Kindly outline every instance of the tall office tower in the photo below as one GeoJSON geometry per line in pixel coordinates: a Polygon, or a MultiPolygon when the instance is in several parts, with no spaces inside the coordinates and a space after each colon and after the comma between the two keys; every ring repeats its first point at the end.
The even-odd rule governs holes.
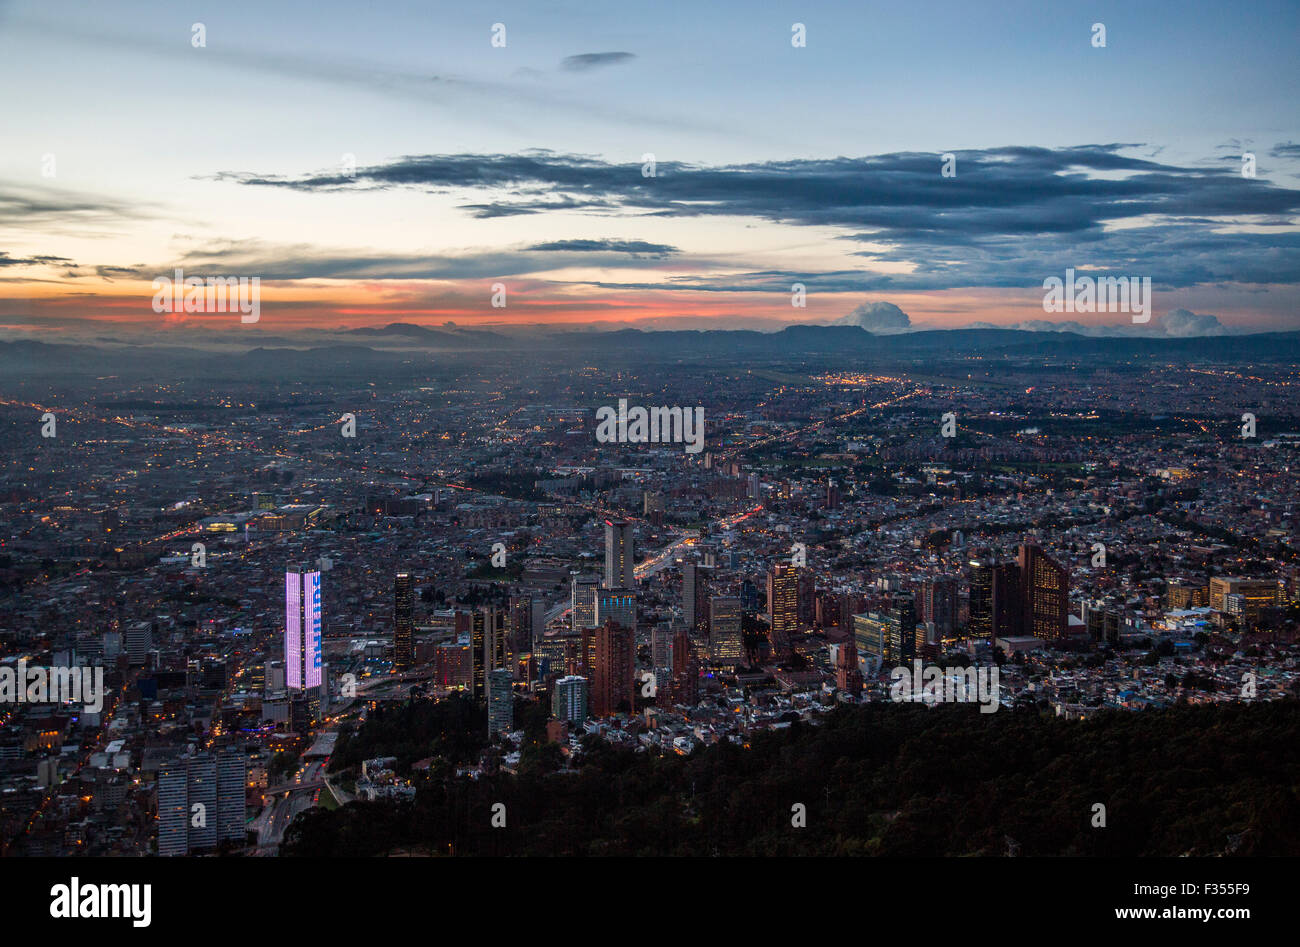
{"type": "Polygon", "coordinates": [[[888,640],[888,660],[898,663],[910,662],[916,655],[916,630],[917,622],[914,596],[910,593],[895,594],[889,614],[891,619],[888,640]]]}
{"type": "Polygon", "coordinates": [[[785,642],[791,642],[798,630],[800,568],[792,565],[776,564],[771,567],[767,577],[767,607],[774,648],[779,636],[785,642]]]}
{"type": "Polygon", "coordinates": [[[855,641],[852,636],[838,646],[835,663],[836,675],[836,685],[838,689],[855,695],[861,692],[863,685],[863,677],[860,670],[855,641]]]}
{"type": "Polygon", "coordinates": [[[698,701],[698,666],[693,653],[689,631],[681,630],[674,635],[672,647],[672,675],[671,688],[672,700],[677,703],[692,705],[698,701]]]}
{"type": "Polygon", "coordinates": [[[684,622],[688,630],[701,635],[708,634],[708,606],[712,576],[712,570],[695,562],[684,562],[682,568],[682,605],[684,622]]]}
{"type": "Polygon", "coordinates": [[[489,736],[510,732],[513,728],[513,672],[507,668],[493,668],[487,672],[488,713],[489,736]]]}
{"type": "Polygon", "coordinates": [[[394,657],[395,670],[401,672],[409,670],[413,665],[413,646],[412,642],[413,624],[414,594],[412,577],[409,572],[398,572],[395,577],[394,590],[394,657]]]}
{"type": "Polygon", "coordinates": [[[992,607],[992,635],[994,639],[1020,636],[1024,634],[1025,624],[1025,592],[1019,567],[1015,562],[993,564],[992,607]]]}
{"type": "Polygon", "coordinates": [[[471,696],[476,700],[485,696],[485,686],[486,642],[490,632],[487,626],[488,618],[485,614],[484,609],[480,608],[473,613],[470,639],[471,665],[471,696]]]}
{"type": "Polygon", "coordinates": [[[797,614],[800,629],[811,630],[815,620],[816,606],[816,594],[815,579],[811,570],[801,568],[798,581],[798,599],[797,614]]]}
{"type": "Polygon", "coordinates": [[[532,653],[533,625],[533,600],[531,596],[510,596],[507,614],[507,630],[510,655],[524,655],[532,653]]]}
{"type": "Polygon", "coordinates": [[[218,840],[242,841],[246,836],[246,797],[248,778],[248,758],[246,753],[236,750],[218,752],[216,759],[217,795],[217,820],[218,840]]]}
{"type": "Polygon", "coordinates": [[[757,586],[751,579],[747,578],[741,582],[740,589],[740,596],[742,600],[742,607],[745,612],[758,612],[760,600],[757,586]]]}
{"type": "Polygon", "coordinates": [[[124,637],[124,645],[130,667],[143,666],[146,662],[148,653],[153,647],[153,633],[152,624],[147,621],[138,621],[128,625],[124,637]]]}
{"type": "Polygon", "coordinates": [[[556,681],[552,695],[552,716],[574,725],[581,725],[588,715],[589,682],[587,678],[575,675],[569,675],[560,678],[556,681]]]}
{"type": "Polygon", "coordinates": [[[761,481],[758,473],[751,473],[748,478],[748,498],[757,500],[761,499],[761,481]]]}
{"type": "Polygon", "coordinates": [[[545,600],[540,596],[532,599],[530,609],[530,627],[531,631],[529,651],[534,650],[545,634],[546,626],[546,615],[547,609],[545,600]]]}
{"type": "Polygon", "coordinates": [[[664,623],[655,627],[651,633],[651,651],[652,665],[657,678],[665,687],[671,678],[672,666],[673,641],[675,636],[675,631],[671,625],[664,623]]]}
{"type": "Polygon", "coordinates": [[[576,633],[581,633],[583,629],[594,626],[596,622],[595,613],[598,580],[593,577],[579,576],[575,572],[571,576],[571,612],[572,630],[576,633]]]}
{"type": "Polygon", "coordinates": [[[188,849],[188,828],[190,821],[190,812],[188,804],[188,767],[184,758],[161,765],[157,778],[158,855],[162,857],[186,855],[188,849]]]}
{"type": "Polygon", "coordinates": [[[179,757],[163,764],[158,771],[158,852],[160,856],[170,856],[211,849],[224,840],[242,841],[245,836],[245,795],[247,780],[247,757],[239,751],[223,751],[218,753],[179,757]]]}
{"type": "Polygon", "coordinates": [[[291,701],[296,696],[305,700],[306,717],[305,722],[307,730],[319,719],[319,696],[322,679],[322,610],[320,573],[309,568],[291,566],[285,572],[286,589],[285,662],[286,685],[291,701]]]}
{"type": "Polygon", "coordinates": [[[605,520],[605,567],[604,584],[606,588],[636,588],[634,574],[634,555],[632,527],[628,522],[605,520]]]}
{"type": "Polygon", "coordinates": [[[635,642],[632,630],[609,620],[596,630],[594,671],[591,700],[591,714],[597,717],[610,716],[619,712],[631,713],[634,709],[635,642]]]}
{"type": "Polygon", "coordinates": [[[841,491],[833,479],[827,482],[825,509],[833,511],[840,509],[841,503],[841,491]]]}
{"type": "Polygon", "coordinates": [[[708,640],[708,655],[711,664],[721,667],[734,668],[745,663],[742,629],[742,611],[739,597],[715,596],[710,600],[710,618],[708,640]]]}
{"type": "Polygon", "coordinates": [[[473,696],[478,699],[486,696],[486,672],[507,666],[509,661],[505,617],[501,609],[495,606],[482,606],[474,613],[471,640],[471,649],[473,653],[473,696]]]}
{"type": "Polygon", "coordinates": [[[993,614],[993,566],[991,561],[982,559],[970,561],[969,615],[966,632],[968,637],[978,639],[988,639],[992,636],[993,614]]]}
{"type": "Polygon", "coordinates": [[[605,588],[599,590],[596,597],[595,626],[600,626],[611,620],[629,629],[635,634],[637,627],[637,592],[631,588],[605,588]]]}
{"type": "Polygon", "coordinates": [[[951,638],[955,634],[957,609],[957,580],[952,577],[929,577],[922,582],[919,606],[919,617],[922,623],[933,623],[936,636],[941,640],[951,638]]]}
{"type": "Polygon", "coordinates": [[[1066,636],[1068,627],[1069,575],[1067,569],[1054,561],[1036,544],[1024,544],[1019,547],[1018,556],[1022,597],[1022,624],[1025,631],[1039,638],[1061,638],[1066,636]]]}

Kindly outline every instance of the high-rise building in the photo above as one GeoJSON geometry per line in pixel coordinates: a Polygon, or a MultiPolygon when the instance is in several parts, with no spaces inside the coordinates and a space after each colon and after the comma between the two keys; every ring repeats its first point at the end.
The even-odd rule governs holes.
{"type": "Polygon", "coordinates": [[[516,656],[530,654],[532,650],[532,623],[533,599],[529,596],[510,596],[506,613],[508,650],[511,656],[516,656]]]}
{"type": "Polygon", "coordinates": [[[970,579],[967,636],[978,639],[988,639],[992,637],[993,617],[993,566],[990,561],[981,559],[970,561],[970,579]]]}
{"type": "Polygon", "coordinates": [[[318,687],[321,682],[322,660],[322,610],[320,573],[304,567],[291,567],[285,572],[286,592],[285,656],[286,686],[291,691],[305,691],[318,687]]]}
{"type": "Polygon", "coordinates": [[[587,678],[575,675],[569,675],[556,680],[552,694],[552,716],[576,726],[581,725],[588,715],[589,682],[587,678]]]}
{"type": "Polygon", "coordinates": [[[1024,544],[1019,547],[1018,558],[1022,597],[1022,624],[1024,631],[1036,638],[1065,638],[1068,629],[1069,575],[1067,569],[1055,562],[1036,544],[1024,544]]]}
{"type": "Polygon", "coordinates": [[[682,568],[682,600],[683,618],[686,628],[699,635],[707,634],[708,610],[712,570],[695,562],[684,562],[682,568]]]}
{"type": "Polygon", "coordinates": [[[605,566],[604,585],[608,588],[635,589],[633,536],[631,524],[624,521],[605,520],[605,566]]]}
{"type": "Polygon", "coordinates": [[[412,577],[409,572],[397,572],[394,584],[394,664],[396,672],[408,671],[413,665],[413,647],[412,638],[414,623],[414,593],[412,577]]]}
{"type": "Polygon", "coordinates": [[[710,601],[710,618],[708,640],[708,654],[710,663],[716,666],[734,668],[745,663],[742,627],[742,611],[739,597],[725,596],[713,596],[710,601]]]}
{"type": "Polygon", "coordinates": [[[810,569],[799,569],[797,616],[799,630],[810,630],[814,624],[816,611],[816,588],[814,575],[810,569]]]}
{"type": "Polygon", "coordinates": [[[634,708],[635,645],[632,630],[609,619],[595,631],[594,641],[595,647],[591,702],[591,714],[598,717],[610,716],[619,712],[631,712],[634,708]]]}
{"type": "Polygon", "coordinates": [[[911,661],[916,655],[916,636],[917,622],[915,600],[912,593],[901,593],[894,595],[889,615],[890,619],[888,660],[895,663],[905,663],[911,661]]]}
{"type": "Polygon", "coordinates": [[[1024,634],[1025,608],[1025,591],[1019,566],[1015,562],[993,564],[992,599],[992,638],[1018,637],[1024,634]]]}
{"type": "Polygon", "coordinates": [[[573,572],[571,576],[571,614],[572,630],[576,633],[581,633],[583,629],[595,626],[596,594],[598,590],[598,580],[593,577],[580,576],[573,572]]]}
{"type": "Polygon", "coordinates": [[[933,623],[935,633],[941,641],[953,637],[956,629],[957,603],[957,580],[952,577],[928,577],[922,582],[919,606],[919,618],[922,623],[933,623]]]}
{"type": "Polygon", "coordinates": [[[124,645],[130,667],[145,666],[148,654],[153,649],[153,635],[152,624],[147,621],[136,621],[127,626],[124,637],[124,645]]]}
{"type": "Polygon", "coordinates": [[[674,635],[672,647],[672,683],[671,690],[672,700],[677,703],[691,705],[698,701],[699,671],[698,664],[695,659],[689,632],[681,630],[674,635]]]}
{"type": "Polygon", "coordinates": [[[878,659],[882,665],[906,663],[916,656],[916,631],[917,627],[914,598],[909,594],[894,595],[890,608],[853,615],[853,636],[856,649],[862,657],[878,659]]]}
{"type": "Polygon", "coordinates": [[[655,627],[651,633],[651,651],[652,665],[659,681],[667,683],[671,679],[673,660],[673,642],[676,632],[672,625],[664,623],[655,627]]]}
{"type": "Polygon", "coordinates": [[[471,646],[473,661],[472,693],[476,700],[486,697],[486,671],[508,666],[508,654],[505,616],[500,608],[493,606],[481,606],[473,615],[471,646]]]}
{"type": "Polygon", "coordinates": [[[854,638],[850,637],[838,646],[835,663],[836,677],[836,685],[838,689],[855,695],[861,692],[863,685],[863,677],[860,670],[854,638]]]}
{"type": "Polygon", "coordinates": [[[786,641],[792,640],[799,628],[799,614],[800,568],[794,565],[776,564],[771,567],[767,577],[768,614],[774,645],[778,636],[784,636],[786,641]]]}
{"type": "Polygon", "coordinates": [[[497,735],[510,732],[513,728],[513,674],[509,668],[493,668],[487,672],[488,713],[489,735],[497,735]]]}
{"type": "Polygon", "coordinates": [[[247,757],[239,751],[222,751],[218,753],[179,757],[161,765],[157,777],[158,850],[159,856],[172,856],[213,849],[222,841],[242,841],[245,836],[245,795],[247,780],[247,757]]]}

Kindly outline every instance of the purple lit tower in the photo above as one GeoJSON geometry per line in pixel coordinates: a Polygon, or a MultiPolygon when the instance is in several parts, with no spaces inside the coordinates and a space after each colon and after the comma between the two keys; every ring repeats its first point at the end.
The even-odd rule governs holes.
{"type": "Polygon", "coordinates": [[[306,567],[291,566],[285,572],[285,665],[286,683],[291,699],[305,702],[308,721],[313,722],[319,718],[320,686],[322,682],[322,630],[321,575],[319,571],[308,571],[306,567]]]}

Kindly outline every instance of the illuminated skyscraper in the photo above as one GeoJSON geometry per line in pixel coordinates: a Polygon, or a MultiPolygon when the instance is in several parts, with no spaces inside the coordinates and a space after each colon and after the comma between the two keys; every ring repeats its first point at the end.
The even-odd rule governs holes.
{"type": "Polygon", "coordinates": [[[572,630],[579,634],[585,629],[595,625],[596,594],[598,590],[596,578],[581,576],[571,573],[571,612],[572,630]]]}
{"type": "Polygon", "coordinates": [[[768,612],[774,647],[779,636],[791,642],[799,627],[798,615],[799,611],[800,569],[796,566],[785,564],[776,564],[771,567],[767,579],[768,612]]]}
{"type": "Polygon", "coordinates": [[[710,618],[708,638],[708,654],[710,663],[722,667],[734,668],[745,663],[742,629],[742,611],[739,597],[715,596],[710,601],[710,618]]]}
{"type": "Polygon", "coordinates": [[[990,561],[982,560],[971,560],[970,567],[969,615],[967,626],[967,637],[981,639],[988,639],[992,636],[993,614],[993,567],[990,561]]]}
{"type": "Polygon", "coordinates": [[[474,698],[479,699],[486,697],[486,672],[506,665],[508,658],[507,638],[505,618],[502,610],[494,606],[482,606],[473,615],[471,646],[473,664],[472,691],[474,698]]]}
{"type": "Polygon", "coordinates": [[[399,672],[410,670],[413,663],[412,638],[413,626],[413,600],[414,596],[412,577],[409,572],[400,572],[396,575],[394,589],[394,659],[395,669],[399,672]]]}
{"type": "Polygon", "coordinates": [[[308,724],[318,719],[320,686],[322,682],[322,620],[321,580],[319,571],[309,571],[308,567],[291,567],[286,571],[285,680],[291,702],[296,697],[305,702],[308,724]]]}
{"type": "Polygon", "coordinates": [[[605,520],[605,566],[604,585],[608,588],[635,589],[633,539],[631,526],[628,522],[605,520]]]}
{"type": "Polygon", "coordinates": [[[1019,547],[1018,560],[1023,601],[1022,622],[1025,632],[1039,638],[1064,638],[1067,633],[1069,595],[1069,573],[1065,568],[1054,561],[1036,544],[1024,544],[1019,547]]]}

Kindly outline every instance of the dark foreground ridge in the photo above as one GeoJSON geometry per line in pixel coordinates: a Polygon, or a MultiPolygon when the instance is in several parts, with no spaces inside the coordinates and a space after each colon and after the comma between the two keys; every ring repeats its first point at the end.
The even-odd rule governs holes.
{"type": "MultiPolygon", "coordinates": [[[[1180,706],[1137,713],[1103,712],[1083,721],[1069,721],[1028,709],[981,715],[973,705],[872,704],[840,707],[815,726],[796,722],[789,729],[756,735],[748,747],[723,743],[680,757],[618,749],[593,739],[577,772],[552,772],[545,752],[528,755],[518,774],[458,779],[445,764],[431,767],[412,803],[359,802],[334,811],[313,809],[290,828],[281,853],[302,856],[448,855],[734,855],[1077,856],[1278,855],[1300,851],[1300,700],[1256,704],[1180,706]],[[792,826],[792,806],[806,805],[806,828],[792,826]],[[506,827],[492,828],[493,805],[504,804],[506,827]],[[1093,827],[1095,805],[1105,805],[1106,828],[1093,827]]],[[[357,733],[351,755],[386,747],[383,727],[357,733]]],[[[427,714],[444,713],[429,702],[427,714]]]]}

